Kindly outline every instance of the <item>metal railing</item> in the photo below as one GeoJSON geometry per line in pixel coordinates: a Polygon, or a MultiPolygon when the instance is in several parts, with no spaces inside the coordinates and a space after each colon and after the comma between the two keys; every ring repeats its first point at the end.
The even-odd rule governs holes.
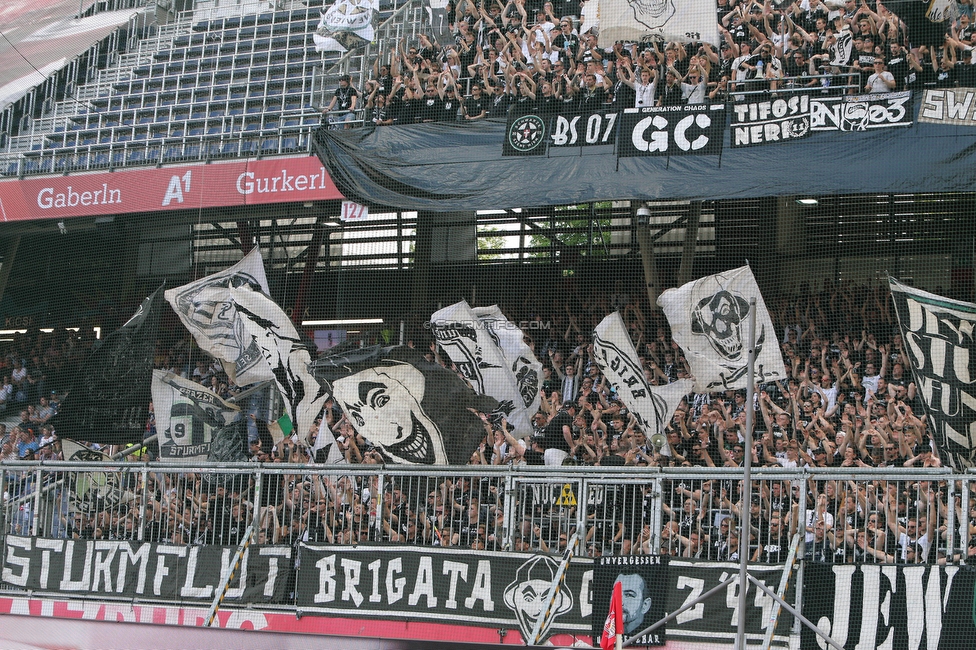
{"type": "Polygon", "coordinates": [[[655,470],[592,468],[481,467],[419,468],[360,465],[333,467],[278,464],[245,464],[219,468],[125,463],[102,464],[10,462],[0,471],[0,534],[61,538],[118,539],[204,544],[237,544],[243,528],[253,523],[262,543],[294,543],[300,539],[338,543],[365,541],[559,553],[573,533],[579,533],[586,555],[656,554],[735,561],[739,551],[735,520],[748,514],[753,532],[747,549],[754,562],[785,563],[792,534],[801,534],[799,557],[812,561],[856,563],[969,563],[976,555],[976,518],[971,513],[976,477],[939,470],[857,470],[756,470],[750,505],[741,504],[742,474],[740,470],[687,468],[655,470]]]}

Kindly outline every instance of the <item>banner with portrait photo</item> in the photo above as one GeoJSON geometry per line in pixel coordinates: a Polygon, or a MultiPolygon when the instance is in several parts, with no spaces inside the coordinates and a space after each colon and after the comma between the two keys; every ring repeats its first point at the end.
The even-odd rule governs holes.
{"type": "Polygon", "coordinates": [[[201,384],[185,379],[174,373],[154,369],[152,377],[152,395],[160,453],[160,460],[168,462],[190,462],[207,459],[215,434],[240,416],[239,408],[225,401],[201,384]]]}
{"type": "MultiPolygon", "coordinates": [[[[664,617],[668,611],[667,595],[669,591],[668,568],[668,558],[654,555],[615,556],[598,557],[594,571],[593,612],[608,612],[611,596],[615,583],[621,583],[623,611],[623,642],[631,642],[631,647],[665,646],[667,625],[658,628],[652,632],[641,635],[632,642],[633,637],[664,617]]],[[[601,616],[593,616],[593,638],[598,639],[602,632],[604,620],[601,616]]]]}

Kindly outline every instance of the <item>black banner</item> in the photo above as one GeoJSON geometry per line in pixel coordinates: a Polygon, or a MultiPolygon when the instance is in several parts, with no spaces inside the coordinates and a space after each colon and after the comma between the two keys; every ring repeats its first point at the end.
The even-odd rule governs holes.
{"type": "Polygon", "coordinates": [[[576,112],[564,113],[553,116],[550,128],[549,137],[550,154],[555,148],[588,147],[602,145],[616,145],[617,125],[619,114],[615,111],[596,111],[589,114],[581,114],[576,112]]]}
{"type": "MultiPolygon", "coordinates": [[[[50,539],[7,536],[1,583],[28,590],[94,597],[114,597],[130,599],[178,601],[192,600],[211,601],[222,585],[221,578],[233,560],[237,546],[176,545],[131,541],[50,539]]],[[[285,602],[290,588],[288,583],[293,567],[292,548],[287,546],[251,546],[245,553],[224,602],[241,603],[266,603],[285,602]]]]}
{"type": "MultiPolygon", "coordinates": [[[[870,650],[888,648],[943,650],[971,648],[976,637],[976,628],[973,621],[974,571],[966,566],[817,564],[809,563],[805,566],[802,613],[844,647],[853,650],[870,650]]],[[[817,635],[803,626],[800,648],[826,647],[817,635]]]]}
{"type": "Polygon", "coordinates": [[[731,147],[740,147],[786,141],[808,137],[810,133],[810,104],[808,95],[795,95],[789,97],[768,101],[733,104],[731,112],[731,147]]]}
{"type": "MultiPolygon", "coordinates": [[[[297,606],[302,614],[439,622],[519,631],[523,639],[529,638],[543,609],[549,604],[549,589],[558,570],[559,557],[539,554],[486,552],[442,547],[336,546],[302,544],[299,551],[300,567],[297,580],[297,606]]],[[[610,590],[617,575],[639,573],[651,584],[651,603],[641,620],[642,629],[738,573],[738,564],[672,559],[665,568],[654,556],[602,558],[599,568],[591,558],[573,558],[540,639],[544,640],[560,634],[585,635],[602,626],[607,614],[610,590]]],[[[667,625],[667,642],[703,643],[732,640],[738,621],[737,586],[733,583],[727,589],[684,613],[667,625]]],[[[752,643],[763,640],[774,602],[750,584],[748,594],[747,637],[752,643]]],[[[774,591],[779,587],[782,567],[754,566],[749,571],[774,591]]],[[[793,619],[782,611],[772,647],[786,647],[793,619]]]]}
{"type": "MultiPolygon", "coordinates": [[[[297,584],[297,605],[303,614],[350,615],[388,619],[449,622],[484,627],[498,627],[520,630],[523,639],[528,639],[550,600],[549,592],[559,566],[559,558],[542,554],[477,552],[450,548],[315,546],[302,544],[300,548],[300,567],[297,584]]],[[[541,640],[559,633],[584,634],[589,633],[592,608],[592,559],[579,558],[571,561],[562,586],[553,602],[548,623],[542,627],[541,640]]]]}
{"type": "Polygon", "coordinates": [[[618,151],[619,157],[648,156],[705,155],[716,155],[722,152],[725,118],[725,106],[721,104],[697,105],[626,109],[620,118],[621,122],[618,151]]]}
{"type": "Polygon", "coordinates": [[[949,299],[890,280],[890,290],[918,391],[924,404],[929,423],[929,430],[938,450],[942,463],[959,471],[976,466],[976,431],[973,426],[976,416],[976,397],[971,388],[976,372],[972,365],[976,357],[976,346],[972,334],[976,324],[976,304],[949,299]]]}
{"type": "Polygon", "coordinates": [[[913,122],[912,91],[902,91],[889,93],[876,93],[839,97],[813,97],[810,101],[810,128],[814,131],[843,131],[847,132],[864,131],[886,128],[911,126],[913,122]]]}
{"type": "Polygon", "coordinates": [[[120,328],[112,333],[94,349],[78,373],[52,422],[61,437],[106,444],[122,444],[143,441],[151,394],[151,380],[163,290],[161,285],[155,292],[144,300],[135,314],[120,328]]]}

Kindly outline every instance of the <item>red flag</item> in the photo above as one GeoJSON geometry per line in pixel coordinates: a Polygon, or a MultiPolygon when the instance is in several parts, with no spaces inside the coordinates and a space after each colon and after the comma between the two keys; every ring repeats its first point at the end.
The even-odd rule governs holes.
{"type": "Polygon", "coordinates": [[[603,633],[600,640],[600,645],[603,650],[612,650],[616,647],[616,643],[620,634],[622,634],[623,628],[622,587],[620,582],[615,582],[610,602],[608,615],[604,625],[603,633]]]}

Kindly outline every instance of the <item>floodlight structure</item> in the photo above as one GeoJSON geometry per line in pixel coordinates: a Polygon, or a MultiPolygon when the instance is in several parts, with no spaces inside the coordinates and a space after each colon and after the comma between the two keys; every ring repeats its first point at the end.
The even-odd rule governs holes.
{"type": "MultiPolygon", "coordinates": [[[[748,573],[748,550],[750,531],[749,517],[740,512],[739,555],[739,572],[705,593],[655,623],[633,635],[622,643],[622,647],[628,647],[639,638],[653,631],[698,604],[707,600],[731,584],[738,582],[738,616],[735,644],[735,650],[746,650],[745,635],[745,613],[747,609],[747,587],[750,582],[798,620],[824,639],[826,643],[838,650],[844,650],[844,647],[806,618],[779,595],[770,590],[761,582],[748,573]]],[[[744,493],[742,503],[746,508],[751,501],[751,479],[753,439],[752,432],[755,413],[754,398],[755,357],[756,297],[751,297],[749,301],[748,336],[748,359],[746,403],[745,449],[743,471],[744,493]]],[[[766,648],[772,636],[767,634],[766,648]]]]}

